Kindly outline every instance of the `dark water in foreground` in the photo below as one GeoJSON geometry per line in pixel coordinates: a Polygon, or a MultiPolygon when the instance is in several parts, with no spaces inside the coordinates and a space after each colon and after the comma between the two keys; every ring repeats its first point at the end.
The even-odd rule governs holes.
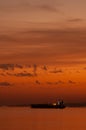
{"type": "Polygon", "coordinates": [[[86,130],[86,108],[66,108],[62,110],[56,109],[33,109],[26,107],[0,107],[0,130],[86,130]]]}

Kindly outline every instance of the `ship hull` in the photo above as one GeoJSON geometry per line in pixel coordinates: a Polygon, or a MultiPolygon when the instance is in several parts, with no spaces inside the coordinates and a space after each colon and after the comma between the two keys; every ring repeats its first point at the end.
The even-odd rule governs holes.
{"type": "Polygon", "coordinates": [[[46,104],[31,104],[31,108],[38,108],[43,109],[41,108],[46,109],[62,109],[66,107],[63,105],[58,105],[46,104]]]}

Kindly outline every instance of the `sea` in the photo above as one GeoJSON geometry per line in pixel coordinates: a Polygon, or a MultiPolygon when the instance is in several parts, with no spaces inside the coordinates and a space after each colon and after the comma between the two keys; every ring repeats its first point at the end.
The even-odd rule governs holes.
{"type": "Polygon", "coordinates": [[[8,107],[2,106],[4,107],[0,107],[0,130],[86,130],[86,108],[84,107],[68,107],[64,109],[34,109],[27,107],[8,107]]]}

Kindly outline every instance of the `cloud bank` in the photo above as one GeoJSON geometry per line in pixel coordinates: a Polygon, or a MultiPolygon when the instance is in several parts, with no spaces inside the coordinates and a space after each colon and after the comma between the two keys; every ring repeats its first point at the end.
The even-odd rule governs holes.
{"type": "Polygon", "coordinates": [[[4,86],[9,87],[7,86],[12,86],[12,84],[8,82],[0,82],[0,86],[3,87],[3,86],[6,87],[4,86]]]}

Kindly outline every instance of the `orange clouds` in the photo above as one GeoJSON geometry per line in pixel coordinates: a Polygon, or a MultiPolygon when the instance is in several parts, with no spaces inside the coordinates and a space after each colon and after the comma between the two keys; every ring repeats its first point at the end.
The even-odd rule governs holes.
{"type": "MultiPolygon", "coordinates": [[[[67,84],[73,85],[81,83],[84,83],[85,81],[85,77],[84,79],[82,75],[85,75],[85,69],[84,71],[83,67],[78,67],[77,65],[77,68],[73,69],[74,65],[73,67],[64,67],[64,68],[61,66],[62,69],[58,69],[59,66],[54,68],[54,66],[48,66],[47,70],[46,71],[41,67],[43,66],[37,66],[37,69],[34,74],[34,66],[28,67],[26,67],[22,65],[22,68],[18,68],[16,67],[13,69],[11,69],[11,64],[9,69],[4,68],[6,69],[1,68],[0,69],[0,76],[3,84],[3,81],[4,83],[6,78],[6,82],[9,81],[9,82],[18,83],[22,84],[22,82],[26,84],[27,87],[29,85],[26,83],[33,84],[31,85],[35,86],[34,84],[36,83],[41,85],[41,87],[49,85],[55,86],[55,87],[59,85],[62,86],[67,86],[65,85],[69,86],[67,84]]],[[[8,67],[9,65],[10,64],[6,65],[7,64],[3,65],[8,67]]],[[[15,64],[14,66],[16,66],[15,64]]]]}
{"type": "Polygon", "coordinates": [[[12,104],[14,100],[14,104],[25,103],[27,104],[31,102],[44,102],[49,100],[49,98],[54,98],[52,99],[59,98],[63,98],[68,102],[75,102],[79,101],[79,99],[84,97],[85,95],[85,87],[86,83],[85,78],[85,67],[84,65],[80,66],[81,65],[75,66],[65,66],[65,67],[57,65],[53,66],[47,65],[30,65],[12,64],[0,64],[0,80],[1,78],[0,85],[0,98],[1,96],[3,97],[1,101],[1,98],[0,101],[4,103],[11,104],[12,104]],[[78,96],[82,95],[81,96],[81,97],[78,96]],[[16,94],[16,98],[15,96],[16,94]],[[46,68],[48,69],[45,69],[46,68]]]}

